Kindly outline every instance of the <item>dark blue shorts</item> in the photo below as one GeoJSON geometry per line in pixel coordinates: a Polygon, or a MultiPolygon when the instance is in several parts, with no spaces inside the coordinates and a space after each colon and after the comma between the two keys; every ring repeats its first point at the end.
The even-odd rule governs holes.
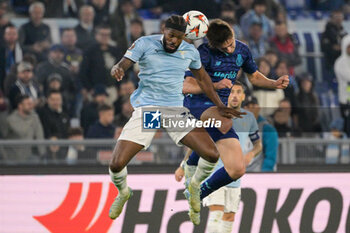
{"type": "MultiPolygon", "coordinates": [[[[232,127],[231,128],[226,134],[221,133],[217,128],[206,128],[207,131],[214,142],[217,142],[219,140],[227,138],[235,138],[239,139],[238,135],[236,133],[232,127]]],[[[216,105],[203,104],[202,106],[198,107],[193,107],[185,104],[185,108],[186,106],[190,111],[192,115],[199,119],[204,111],[211,107],[215,106],[216,105]]]]}

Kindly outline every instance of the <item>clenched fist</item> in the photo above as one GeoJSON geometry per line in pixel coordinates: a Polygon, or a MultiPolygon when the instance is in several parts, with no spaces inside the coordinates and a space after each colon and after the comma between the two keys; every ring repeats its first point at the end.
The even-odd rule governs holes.
{"type": "Polygon", "coordinates": [[[275,84],[277,89],[284,89],[288,87],[289,83],[289,79],[288,75],[283,75],[285,76],[282,76],[276,80],[275,84]]]}

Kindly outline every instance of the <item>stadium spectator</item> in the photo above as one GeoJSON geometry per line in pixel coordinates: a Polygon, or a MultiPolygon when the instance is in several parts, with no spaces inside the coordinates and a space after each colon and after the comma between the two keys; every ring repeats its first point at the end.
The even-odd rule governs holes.
{"type": "Polygon", "coordinates": [[[133,42],[134,42],[139,38],[142,36],[146,36],[145,35],[143,24],[143,21],[139,18],[134,18],[130,23],[130,30],[128,35],[127,36],[128,46],[131,46],[133,42]]]}
{"type": "MultiPolygon", "coordinates": [[[[109,1],[105,0],[90,0],[90,5],[94,8],[95,14],[94,21],[94,25],[108,24],[110,19],[109,8],[110,8],[109,1]]],[[[113,10],[112,12],[114,13],[113,10]]]]}
{"type": "Polygon", "coordinates": [[[54,18],[73,17],[77,17],[79,8],[83,5],[84,1],[85,0],[41,0],[45,5],[46,10],[45,13],[45,17],[50,18],[54,18]]]}
{"type": "Polygon", "coordinates": [[[326,70],[325,81],[327,82],[328,86],[334,89],[335,85],[334,86],[335,80],[335,76],[333,67],[336,59],[341,55],[341,40],[347,33],[343,26],[343,22],[344,16],[342,10],[336,10],[331,12],[331,16],[329,21],[327,23],[324,31],[321,36],[321,51],[325,54],[324,58],[325,72],[326,70]]]}
{"type": "MultiPolygon", "coordinates": [[[[277,89],[278,90],[272,89],[263,88],[255,86],[253,88],[254,92],[253,92],[255,97],[256,97],[261,107],[263,107],[260,114],[263,116],[268,116],[272,114],[278,106],[280,100],[284,99],[284,94],[283,90],[277,89]]],[[[271,67],[267,60],[265,58],[261,57],[261,58],[257,60],[257,62],[258,70],[267,77],[274,79],[280,76],[277,76],[272,72],[271,67]]]]}
{"type": "MultiPolygon", "coordinates": [[[[8,102],[4,95],[2,91],[0,89],[0,125],[2,125],[6,124],[6,119],[8,115],[9,109],[8,102]]],[[[4,136],[2,131],[0,128],[0,138],[4,138],[4,136]]]]}
{"type": "Polygon", "coordinates": [[[42,61],[46,58],[45,51],[50,47],[51,39],[51,33],[50,28],[47,24],[43,23],[43,17],[45,12],[45,8],[43,3],[39,2],[33,2],[29,8],[30,18],[29,22],[26,23],[21,26],[19,32],[19,37],[20,43],[25,53],[27,52],[35,54],[38,61],[42,61]]]}
{"type": "MultiPolygon", "coordinates": [[[[15,83],[17,80],[17,67],[20,63],[21,62],[17,63],[13,66],[11,67],[9,72],[5,78],[4,83],[4,93],[7,97],[9,94],[9,92],[11,88],[15,83]]],[[[36,59],[34,55],[32,54],[24,54],[23,57],[22,62],[26,62],[30,63],[33,67],[34,69],[32,70],[35,70],[36,64],[36,59]]]]}
{"type": "Polygon", "coordinates": [[[68,105],[64,107],[69,110],[70,113],[72,113],[74,105],[75,95],[75,87],[74,83],[73,78],[70,72],[69,67],[63,60],[64,58],[64,49],[62,45],[55,44],[50,49],[48,60],[42,62],[38,64],[36,71],[37,80],[43,89],[46,94],[49,91],[47,86],[50,75],[55,73],[60,75],[62,79],[61,90],[67,100],[68,105]]]}
{"type": "Polygon", "coordinates": [[[264,0],[255,0],[253,4],[253,9],[249,11],[243,16],[242,17],[240,23],[243,34],[245,38],[248,38],[250,29],[252,24],[255,23],[260,23],[262,26],[263,35],[266,39],[270,38],[273,34],[273,29],[270,21],[266,15],[265,16],[266,8],[266,1],[264,0]]]}
{"type": "Polygon", "coordinates": [[[279,106],[275,111],[272,116],[273,124],[277,131],[279,137],[287,137],[294,136],[295,131],[294,126],[294,124],[292,114],[292,107],[290,102],[288,99],[284,99],[280,101],[279,106]]]}
{"type": "MultiPolygon", "coordinates": [[[[39,140],[44,138],[43,127],[41,123],[37,114],[33,110],[33,102],[31,98],[27,95],[22,95],[17,97],[16,102],[17,107],[7,118],[7,123],[2,126],[2,130],[4,130],[4,134],[6,139],[25,139],[30,140],[39,139],[39,140]]],[[[2,156],[4,156],[6,160],[16,162],[24,162],[37,161],[38,157],[33,156],[31,152],[32,148],[29,146],[18,146],[14,147],[6,147],[6,154],[2,156]]],[[[45,148],[39,146],[38,151],[40,155],[44,154],[45,148]]]]}
{"type": "Polygon", "coordinates": [[[262,24],[258,22],[253,22],[250,26],[249,34],[247,38],[249,47],[253,57],[255,59],[262,57],[265,53],[269,46],[267,38],[263,36],[263,33],[262,24]]]}
{"type": "Polygon", "coordinates": [[[4,43],[0,43],[0,89],[4,88],[3,87],[3,83],[7,74],[9,73],[12,66],[21,61],[22,61],[23,55],[22,50],[18,42],[18,33],[16,27],[12,25],[6,27],[4,34],[4,43]]]}
{"type": "MultiPolygon", "coordinates": [[[[333,164],[340,163],[349,164],[350,160],[349,148],[349,144],[348,143],[340,144],[333,143],[329,143],[327,146],[326,151],[326,157],[325,162],[328,164],[333,164]]],[[[330,125],[331,131],[327,139],[333,140],[342,139],[347,139],[347,137],[343,130],[344,128],[344,121],[342,118],[338,118],[334,120],[333,120],[330,125]]]]}
{"type": "Polygon", "coordinates": [[[114,138],[115,128],[112,124],[114,116],[114,108],[108,105],[101,105],[103,106],[99,106],[98,110],[99,118],[94,124],[89,127],[88,132],[86,137],[89,138],[114,138]]]}
{"type": "Polygon", "coordinates": [[[18,96],[23,95],[27,95],[31,97],[34,102],[34,106],[37,106],[39,104],[41,93],[40,93],[38,84],[33,80],[33,67],[30,63],[26,62],[20,62],[18,66],[17,67],[17,79],[10,89],[9,94],[8,96],[11,104],[12,108],[16,109],[16,100],[18,96]]]}
{"type": "Polygon", "coordinates": [[[341,113],[344,120],[344,131],[350,138],[350,80],[350,35],[348,35],[343,38],[342,43],[342,52],[340,57],[336,60],[334,68],[338,83],[338,95],[341,113]]]}
{"type": "Polygon", "coordinates": [[[65,139],[68,135],[68,130],[70,123],[70,119],[68,115],[64,110],[62,105],[63,101],[62,99],[62,95],[59,91],[53,90],[48,93],[47,98],[47,103],[43,108],[38,109],[38,113],[41,121],[44,128],[45,138],[51,138],[53,135],[60,139],[65,139]]]}
{"type": "Polygon", "coordinates": [[[293,108],[294,107],[296,106],[296,94],[298,93],[299,89],[299,88],[294,76],[289,73],[288,69],[288,65],[286,60],[284,60],[282,59],[278,61],[275,68],[275,72],[278,78],[279,77],[284,75],[288,75],[289,77],[290,82],[289,86],[285,89],[284,90],[283,89],[285,98],[289,99],[293,108]]]}
{"type": "Polygon", "coordinates": [[[278,149],[278,135],[275,128],[263,117],[260,114],[260,107],[258,102],[256,98],[252,96],[248,96],[245,105],[245,109],[253,113],[258,122],[259,130],[261,133],[262,142],[263,146],[263,150],[261,154],[255,157],[253,160],[246,168],[247,171],[262,172],[271,172],[276,170],[276,164],[278,149]]]}
{"type": "Polygon", "coordinates": [[[74,29],[76,33],[77,37],[77,47],[83,50],[85,50],[89,47],[95,42],[94,37],[94,21],[95,13],[93,7],[92,7],[88,5],[83,5],[79,10],[79,23],[74,29]]]}
{"type": "Polygon", "coordinates": [[[102,84],[98,84],[94,86],[93,95],[93,101],[91,102],[87,102],[83,107],[80,116],[80,124],[83,128],[85,132],[85,136],[90,126],[98,120],[98,110],[99,106],[105,105],[108,94],[106,91],[106,87],[102,84]]]}
{"type": "Polygon", "coordinates": [[[118,47],[123,51],[125,51],[128,47],[128,45],[126,36],[130,34],[130,25],[132,20],[139,17],[131,1],[129,0],[122,0],[120,1],[119,2],[118,7],[116,11],[111,17],[111,19],[109,25],[111,26],[112,30],[112,34],[111,36],[112,40],[116,42],[118,47]]]}
{"type": "Polygon", "coordinates": [[[305,136],[313,136],[317,133],[321,132],[320,118],[319,113],[319,102],[318,98],[316,94],[313,90],[313,79],[310,73],[304,73],[299,76],[299,93],[297,94],[296,101],[297,111],[296,109],[297,123],[299,127],[303,132],[301,133],[305,136]]]}
{"type": "Polygon", "coordinates": [[[279,59],[279,58],[276,51],[272,50],[273,49],[268,49],[265,53],[264,58],[266,58],[270,64],[272,69],[273,70],[274,70],[279,59]]]}
{"type": "MultiPolygon", "coordinates": [[[[78,160],[80,160],[84,159],[84,153],[85,149],[84,145],[71,145],[70,147],[69,145],[68,151],[66,156],[66,160],[68,164],[76,164],[78,160]]],[[[68,139],[71,140],[84,140],[83,131],[83,129],[79,127],[74,127],[76,128],[69,128],[68,133],[68,139]]]]}
{"type": "Polygon", "coordinates": [[[7,1],[4,1],[0,0],[0,44],[4,43],[3,42],[3,38],[4,32],[7,26],[11,25],[8,13],[8,5],[7,1]]]}
{"type": "Polygon", "coordinates": [[[110,74],[110,70],[115,63],[121,58],[121,54],[120,50],[116,47],[109,45],[111,37],[111,30],[109,26],[102,25],[96,28],[96,40],[98,43],[88,49],[84,53],[83,61],[80,70],[80,77],[83,87],[82,92],[85,100],[91,92],[93,87],[97,84],[103,84],[107,86],[107,92],[109,95],[108,101],[107,103],[111,104],[117,99],[116,87],[115,87],[117,83],[116,80],[111,78],[110,74]]]}
{"type": "Polygon", "coordinates": [[[121,113],[120,113],[116,115],[115,114],[114,125],[124,126],[128,121],[132,115],[132,113],[134,110],[130,102],[130,99],[128,98],[124,98],[126,99],[123,99],[121,107],[121,113]]]}
{"type": "Polygon", "coordinates": [[[82,50],[76,47],[77,40],[77,36],[75,30],[71,28],[68,28],[63,30],[61,38],[61,42],[64,49],[64,62],[68,64],[69,65],[69,69],[74,76],[78,75],[80,63],[81,63],[83,58],[83,54],[82,50]]]}
{"type": "Polygon", "coordinates": [[[73,115],[79,116],[83,103],[83,99],[81,93],[81,87],[82,89],[81,81],[79,77],[79,69],[83,58],[83,54],[82,50],[76,47],[77,39],[76,33],[74,29],[70,28],[63,30],[61,41],[64,48],[64,62],[68,64],[70,72],[72,76],[75,88],[75,96],[74,111],[73,115]]]}
{"type": "Polygon", "coordinates": [[[239,22],[240,24],[242,16],[250,10],[251,10],[254,0],[239,0],[239,4],[236,10],[236,18],[237,22],[239,22]]]}
{"type": "Polygon", "coordinates": [[[122,103],[125,98],[129,98],[131,95],[135,90],[136,89],[134,84],[132,81],[128,80],[121,82],[118,91],[118,98],[114,103],[115,114],[119,114],[121,111],[121,109],[122,103]]]}
{"type": "Polygon", "coordinates": [[[278,52],[278,57],[287,61],[288,63],[289,71],[290,75],[295,75],[294,71],[294,67],[300,64],[301,64],[301,59],[298,52],[298,46],[295,40],[292,35],[288,33],[287,23],[283,22],[277,22],[275,28],[275,36],[271,38],[270,43],[270,48],[278,52]]]}

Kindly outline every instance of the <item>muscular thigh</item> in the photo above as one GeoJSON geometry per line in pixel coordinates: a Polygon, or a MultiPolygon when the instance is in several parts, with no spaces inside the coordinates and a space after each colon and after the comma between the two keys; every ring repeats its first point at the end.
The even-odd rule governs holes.
{"type": "Polygon", "coordinates": [[[238,139],[236,138],[224,138],[226,139],[218,140],[216,144],[220,154],[220,157],[226,169],[230,170],[233,169],[233,170],[240,169],[244,164],[243,153],[238,139]]]}
{"type": "Polygon", "coordinates": [[[231,129],[232,125],[232,120],[228,118],[221,116],[216,106],[214,106],[205,110],[201,115],[200,119],[203,121],[204,121],[210,118],[212,119],[215,118],[216,120],[220,120],[222,122],[221,126],[218,130],[224,134],[228,132],[231,129]]]}

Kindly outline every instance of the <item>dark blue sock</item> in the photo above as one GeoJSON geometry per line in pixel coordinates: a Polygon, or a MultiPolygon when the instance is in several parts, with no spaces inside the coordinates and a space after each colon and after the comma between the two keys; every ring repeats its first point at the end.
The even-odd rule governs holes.
{"type": "Polygon", "coordinates": [[[197,166],[198,164],[199,158],[200,158],[198,154],[197,153],[193,151],[191,155],[189,157],[187,161],[187,165],[193,166],[197,166]]]}
{"type": "Polygon", "coordinates": [[[201,200],[207,196],[221,187],[222,187],[234,181],[228,174],[225,169],[226,168],[222,167],[212,174],[211,177],[201,184],[201,200]]]}

